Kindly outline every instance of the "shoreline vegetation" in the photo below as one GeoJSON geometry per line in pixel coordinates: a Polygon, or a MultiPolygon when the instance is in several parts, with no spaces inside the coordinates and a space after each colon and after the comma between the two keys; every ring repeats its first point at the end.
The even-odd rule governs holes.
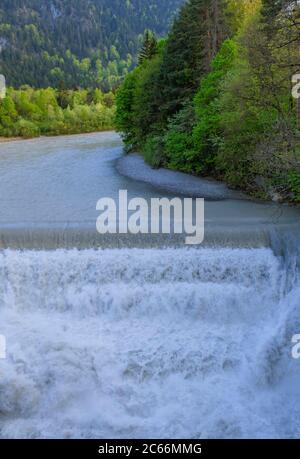
{"type": "Polygon", "coordinates": [[[29,138],[74,134],[89,133],[110,130],[114,129],[115,109],[115,97],[113,92],[104,93],[99,89],[89,90],[85,89],[69,90],[63,88],[57,89],[50,88],[42,89],[34,89],[28,86],[23,86],[19,89],[8,88],[6,96],[0,102],[0,138],[4,139],[29,138]]]}
{"type": "Polygon", "coordinates": [[[67,89],[82,87],[100,88],[104,93],[117,88],[127,73],[133,69],[137,62],[137,54],[142,42],[144,29],[149,28],[160,36],[165,35],[177,10],[185,0],[141,0],[126,1],[112,0],[1,0],[0,7],[0,73],[6,76],[10,86],[18,88],[24,84],[37,88],[58,87],[62,81],[67,89]]]}
{"type": "Polygon", "coordinates": [[[81,136],[91,134],[103,133],[108,132],[115,132],[115,128],[111,127],[106,129],[93,131],[85,133],[86,132],[84,132],[69,134],[45,135],[47,134],[33,137],[1,137],[0,135],[0,144],[3,143],[17,142],[20,141],[31,140],[45,138],[57,137],[72,136],[81,136]]]}
{"type": "Polygon", "coordinates": [[[162,167],[203,177],[210,176],[259,199],[267,199],[277,202],[300,203],[300,147],[297,124],[296,99],[292,95],[292,77],[299,72],[300,14],[299,2],[285,0],[189,0],[182,8],[166,40],[157,41],[153,35],[146,34],[137,69],[127,75],[123,84],[117,93],[116,104],[116,130],[122,134],[127,152],[141,152],[146,162],[154,168],[162,167]]]}
{"type": "Polygon", "coordinates": [[[164,168],[204,178],[208,177],[226,183],[229,188],[239,190],[256,199],[271,200],[275,202],[300,203],[300,157],[299,124],[296,114],[296,99],[292,97],[292,76],[299,72],[300,5],[290,0],[281,0],[275,4],[270,0],[189,0],[183,6],[166,39],[158,40],[150,30],[146,31],[137,67],[128,74],[117,92],[102,92],[101,88],[81,89],[68,89],[62,80],[58,88],[34,89],[27,85],[18,89],[8,88],[6,97],[0,101],[0,143],[37,137],[94,133],[116,129],[122,136],[127,152],[140,152],[148,164],[155,169],[164,168]]]}

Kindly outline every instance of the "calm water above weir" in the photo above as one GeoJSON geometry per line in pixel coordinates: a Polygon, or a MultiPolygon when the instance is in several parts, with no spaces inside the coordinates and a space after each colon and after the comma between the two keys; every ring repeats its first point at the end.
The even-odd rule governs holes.
{"type": "Polygon", "coordinates": [[[300,438],[300,361],[292,358],[292,336],[300,333],[300,260],[299,209],[245,200],[220,185],[160,170],[160,188],[151,172],[137,159],[122,160],[122,143],[114,132],[81,136],[41,139],[0,145],[0,335],[5,335],[7,356],[0,361],[0,438],[300,438]],[[119,189],[128,189],[130,197],[174,196],[179,192],[213,199],[206,202],[206,244],[198,248],[185,246],[173,236],[162,238],[148,237],[101,238],[96,232],[96,203],[100,197],[118,197],[119,189]]]}
{"type": "Polygon", "coordinates": [[[207,198],[205,213],[207,241],[228,242],[231,238],[233,245],[240,240],[243,245],[248,238],[252,244],[265,241],[265,229],[294,224],[300,221],[300,211],[289,207],[266,203],[262,204],[240,199],[239,194],[229,190],[223,185],[167,171],[160,171],[157,175],[161,185],[158,189],[158,179],[153,179],[153,173],[141,164],[141,160],[135,157],[122,159],[122,144],[118,135],[112,132],[96,134],[53,138],[43,138],[0,145],[0,240],[3,246],[40,248],[73,247],[118,246],[121,240],[123,245],[172,244],[172,238],[144,237],[101,238],[96,232],[96,219],[99,214],[96,210],[96,202],[103,197],[112,197],[117,201],[120,188],[128,190],[129,198],[134,197],[150,198],[164,196],[168,197],[183,194],[207,198]],[[121,175],[118,170],[132,178],[121,175]],[[137,181],[138,177],[145,181],[137,181]]]}

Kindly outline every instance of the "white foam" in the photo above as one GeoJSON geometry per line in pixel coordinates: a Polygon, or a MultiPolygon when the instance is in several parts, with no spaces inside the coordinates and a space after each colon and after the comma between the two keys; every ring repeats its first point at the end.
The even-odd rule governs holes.
{"type": "Polygon", "coordinates": [[[243,250],[174,249],[124,250],[87,251],[25,252],[5,251],[0,253],[0,330],[7,338],[7,359],[0,362],[0,436],[4,438],[34,438],[203,437],[272,437],[299,436],[300,403],[296,397],[289,401],[289,392],[296,396],[295,379],[300,367],[297,362],[287,358],[289,334],[293,332],[293,325],[296,312],[294,291],[282,299],[282,268],[277,258],[267,249],[243,250]],[[281,359],[270,358],[270,348],[272,356],[284,348],[281,359]]]}

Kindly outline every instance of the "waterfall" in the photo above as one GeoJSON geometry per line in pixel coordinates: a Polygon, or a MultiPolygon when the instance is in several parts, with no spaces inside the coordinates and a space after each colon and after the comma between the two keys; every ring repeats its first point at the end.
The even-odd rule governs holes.
{"type": "Polygon", "coordinates": [[[300,332],[299,292],[299,258],[291,247],[280,246],[279,236],[272,235],[270,248],[237,249],[227,248],[175,248],[33,251],[4,250],[0,252],[0,332],[7,338],[7,359],[0,362],[0,437],[7,438],[142,438],[206,437],[210,438],[299,437],[300,400],[297,380],[300,375],[300,362],[291,358],[291,336],[300,332]]]}
{"type": "Polygon", "coordinates": [[[0,146],[0,333],[6,340],[6,359],[0,359],[0,438],[300,438],[300,360],[292,359],[292,336],[300,333],[300,265],[299,208],[239,199],[221,184],[164,170],[153,172],[136,156],[122,158],[122,142],[114,132],[88,135],[30,140],[0,146]],[[96,204],[101,197],[117,198],[120,190],[128,190],[131,197],[150,199],[157,197],[175,197],[174,192],[195,196],[213,196],[216,201],[207,201],[205,211],[205,243],[198,248],[184,246],[185,235],[99,235],[96,231],[96,204]],[[126,176],[116,173],[116,161],[119,165],[126,176]]]}

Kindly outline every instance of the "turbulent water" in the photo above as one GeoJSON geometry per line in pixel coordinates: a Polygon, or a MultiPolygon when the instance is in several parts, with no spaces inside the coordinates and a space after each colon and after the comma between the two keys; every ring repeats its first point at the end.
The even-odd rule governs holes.
{"type": "Polygon", "coordinates": [[[300,363],[291,357],[291,336],[300,331],[299,286],[286,291],[285,264],[269,249],[237,250],[189,249],[122,249],[124,250],[32,252],[3,251],[0,257],[0,320],[2,332],[7,336],[8,359],[1,362],[0,399],[0,434],[2,438],[77,437],[84,438],[105,437],[219,437],[297,437],[300,433],[300,363]]]}
{"type": "MultiPolygon", "coordinates": [[[[300,361],[292,358],[292,335],[300,333],[300,242],[296,231],[272,230],[268,229],[268,242],[264,247],[248,248],[168,247],[103,249],[17,250],[8,248],[0,250],[0,333],[7,338],[7,358],[0,361],[0,438],[294,438],[300,436],[300,361]]],[[[215,203],[207,210],[213,215],[215,203]]],[[[229,203],[224,201],[223,206],[229,210],[229,203]]],[[[133,181],[132,187],[142,187],[133,181]]],[[[231,205],[240,208],[241,202],[231,205]]]]}

